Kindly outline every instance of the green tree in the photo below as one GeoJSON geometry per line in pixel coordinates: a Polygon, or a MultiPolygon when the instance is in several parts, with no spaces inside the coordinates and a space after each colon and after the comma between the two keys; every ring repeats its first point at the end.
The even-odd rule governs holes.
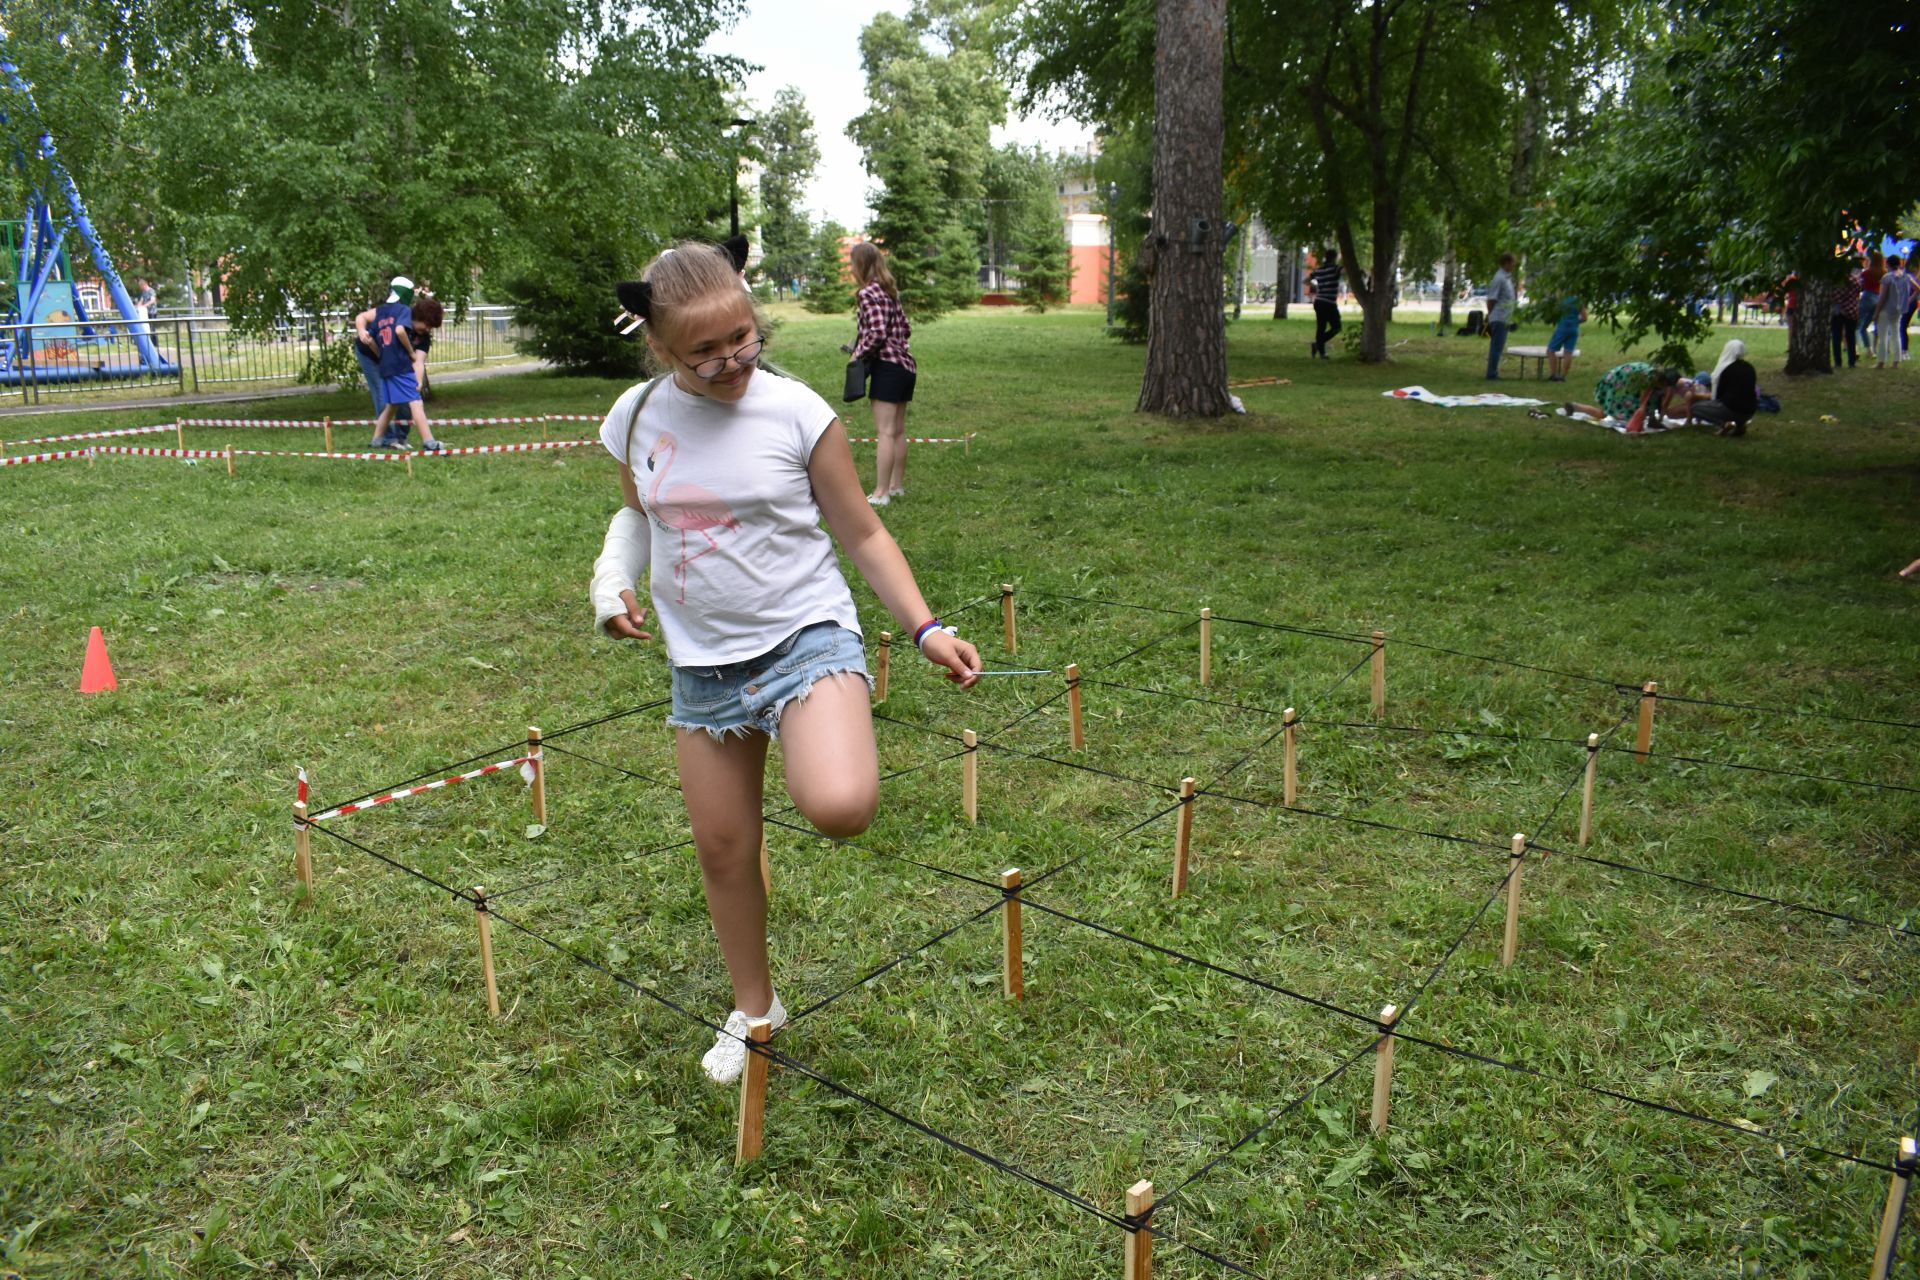
{"type": "Polygon", "coordinates": [[[1113,327],[1109,335],[1132,346],[1146,342],[1149,319],[1149,290],[1138,252],[1152,224],[1148,214],[1152,199],[1152,130],[1150,120],[1138,120],[1103,136],[1103,149],[1095,164],[1095,180],[1100,194],[1099,209],[1108,222],[1113,252],[1113,327]]]}
{"type": "MultiPolygon", "coordinates": [[[[149,175],[155,158],[140,129],[146,113],[127,64],[138,32],[127,10],[109,6],[76,6],[63,0],[10,0],[0,11],[0,56],[16,65],[22,84],[0,76],[0,178],[0,217],[19,218],[32,191],[47,193],[59,218],[70,212],[39,143],[43,134],[52,137],[59,162],[75,180],[103,246],[126,281],[179,259],[178,227],[156,197],[149,175]]],[[[67,244],[80,266],[74,241],[67,244]]]]}
{"type": "Polygon", "coordinates": [[[1916,92],[1912,14],[1899,0],[1866,0],[1840,15],[1814,0],[1748,0],[1738,5],[1677,6],[1659,39],[1646,44],[1601,137],[1557,183],[1526,231],[1531,243],[1554,260],[1570,288],[1588,295],[1595,310],[1625,326],[1629,340],[1656,331],[1674,356],[1705,332],[1696,303],[1726,287],[1770,290],[1790,271],[1800,277],[1800,300],[1789,337],[1788,373],[1829,371],[1828,313],[1838,282],[1851,265],[1836,253],[1850,219],[1876,231],[1894,230],[1920,190],[1912,157],[1920,153],[1920,119],[1908,106],[1916,92]],[[1714,176],[1699,182],[1702,157],[1714,176]]]}
{"type": "Polygon", "coordinates": [[[995,148],[989,156],[984,183],[985,191],[988,261],[995,268],[1008,268],[1019,284],[1020,298],[1036,312],[1065,302],[1072,274],[1058,192],[1072,157],[1049,157],[1040,149],[1009,145],[995,148]]]}
{"type": "Polygon", "coordinates": [[[803,203],[805,189],[819,163],[820,153],[813,131],[813,120],[801,91],[788,87],[777,92],[772,107],[761,115],[759,135],[764,158],[759,182],[762,256],[758,271],[783,296],[806,271],[812,239],[809,217],[803,203]]]}
{"type": "Polygon", "coordinates": [[[984,183],[992,126],[1004,120],[1006,91],[996,74],[988,29],[972,4],[919,0],[906,17],[880,13],[861,33],[862,60],[867,78],[868,109],[848,126],[848,135],[863,149],[867,171],[880,185],[869,230],[885,246],[904,304],[916,319],[931,319],[948,310],[969,304],[977,297],[978,247],[984,231],[984,183]],[[945,52],[930,51],[928,40],[944,44],[945,52]]]}
{"type": "MultiPolygon", "coordinates": [[[[125,91],[114,97],[121,147],[141,159],[135,189],[164,215],[136,221],[132,234],[186,241],[196,262],[220,264],[230,316],[261,327],[290,313],[362,306],[387,276],[404,270],[458,309],[486,281],[547,279],[609,264],[628,272],[672,231],[695,228],[734,164],[732,141],[713,127],[738,64],[699,52],[704,39],[738,11],[737,0],[671,0],[608,6],[596,0],[425,0],[398,6],[331,5],[315,0],[67,0],[75,21],[104,33],[125,91]]],[[[82,187],[127,188],[103,158],[82,187]]]]}
{"type": "Polygon", "coordinates": [[[845,314],[852,311],[854,298],[843,243],[848,233],[840,223],[828,221],[814,231],[805,273],[806,282],[803,304],[808,311],[820,314],[845,314]]]}
{"type": "MultiPolygon", "coordinates": [[[[1430,211],[1459,210],[1453,229],[1501,227],[1512,208],[1516,178],[1530,191],[1568,117],[1591,96],[1594,70],[1610,58],[1631,7],[1622,0],[1500,0],[1472,5],[1426,0],[1382,4],[1345,0],[1302,0],[1277,21],[1259,0],[1230,0],[1226,107],[1228,167],[1262,221],[1284,241],[1338,244],[1365,313],[1360,348],[1363,359],[1383,360],[1405,230],[1430,211]],[[1544,86],[1541,103],[1517,109],[1530,84],[1544,86]]],[[[1092,118],[1113,122],[1140,117],[1147,94],[1147,68],[1153,65],[1153,0],[1126,0],[1085,13],[1077,0],[1030,0],[1019,12],[1014,40],[1028,65],[1027,98],[1054,92],[1092,118]]]]}

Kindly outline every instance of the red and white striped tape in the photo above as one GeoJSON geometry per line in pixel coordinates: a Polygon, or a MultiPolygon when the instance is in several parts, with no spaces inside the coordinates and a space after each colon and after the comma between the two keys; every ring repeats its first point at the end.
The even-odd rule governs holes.
{"type": "MultiPolygon", "coordinates": [[[[534,425],[551,421],[604,421],[604,415],[565,414],[495,417],[452,417],[431,419],[432,426],[534,425]]],[[[186,418],[179,425],[191,427],[257,428],[271,429],[292,428],[320,429],[329,424],[322,420],[270,419],[220,419],[186,418]]],[[[373,426],[377,420],[370,418],[336,418],[331,420],[331,426],[373,426]]],[[[139,430],[173,430],[173,423],[164,426],[139,430]]],[[[54,439],[76,439],[85,437],[58,437],[54,439]]]]}
{"type": "Polygon", "coordinates": [[[173,423],[150,426],[136,427],[0,442],[9,448],[43,444],[62,443],[81,440],[99,439],[169,432],[174,430],[173,423]]]}
{"type": "Polygon", "coordinates": [[[0,456],[0,466],[9,466],[90,456],[95,450],[86,449],[51,452],[27,455],[9,456],[0,456]]]}
{"type": "MultiPolygon", "coordinates": [[[[327,424],[322,420],[262,419],[209,419],[187,418],[180,420],[180,426],[210,426],[234,428],[322,428],[327,424]]],[[[374,419],[336,419],[332,425],[373,425],[374,419]]]]}
{"type": "Polygon", "coordinates": [[[91,452],[102,455],[112,455],[220,459],[226,457],[228,451],[223,449],[182,449],[173,447],[123,446],[93,446],[91,452]]]}
{"type": "Polygon", "coordinates": [[[310,818],[308,822],[319,822],[371,808],[415,795],[524,764],[536,764],[543,758],[540,750],[529,754],[493,763],[460,775],[452,776],[337,807],[310,818]]]}
{"type": "MultiPolygon", "coordinates": [[[[928,438],[912,437],[906,438],[906,443],[929,444],[942,444],[951,443],[970,444],[973,438],[971,434],[965,437],[953,438],[928,438]]],[[[849,437],[849,443],[875,443],[877,438],[867,437],[849,437]]]]}
{"type": "MultiPolygon", "coordinates": [[[[452,447],[438,451],[413,453],[405,451],[351,452],[308,452],[235,449],[231,452],[237,457],[309,458],[388,462],[404,462],[409,456],[421,461],[464,455],[572,448],[600,444],[598,440],[566,440],[452,447]]],[[[225,451],[219,451],[215,456],[225,456],[225,451]]]]}

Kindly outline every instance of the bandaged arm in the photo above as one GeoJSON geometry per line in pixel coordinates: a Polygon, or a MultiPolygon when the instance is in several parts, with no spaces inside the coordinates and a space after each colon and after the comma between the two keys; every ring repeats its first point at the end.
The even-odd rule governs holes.
{"type": "Polygon", "coordinates": [[[595,562],[590,592],[595,614],[595,629],[605,635],[609,619],[627,614],[627,604],[620,598],[623,591],[636,590],[638,581],[649,565],[651,540],[648,519],[643,512],[631,506],[622,505],[610,522],[600,555],[595,562]]]}

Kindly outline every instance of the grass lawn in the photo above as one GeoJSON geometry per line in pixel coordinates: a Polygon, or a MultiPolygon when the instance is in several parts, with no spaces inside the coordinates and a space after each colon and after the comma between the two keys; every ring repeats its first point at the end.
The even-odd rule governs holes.
{"type": "MultiPolygon", "coordinates": [[[[726,1003],[660,709],[580,730],[549,751],[550,822],[534,832],[525,787],[496,775],[329,822],[330,829],[449,885],[506,892],[493,933],[505,1018],[486,1017],[471,905],[317,834],[315,900],[303,903],[290,873],[295,767],[325,805],[469,758],[511,756],[526,724],[565,727],[664,696],[662,654],[593,637],[584,587],[617,493],[612,461],[595,449],[380,466],[243,457],[231,480],[220,463],[121,457],[0,470],[5,745],[0,751],[0,1272],[36,1276],[1076,1277],[1120,1272],[1117,1214],[1136,1178],[1156,1184],[1159,1275],[1231,1275],[1182,1243],[1268,1277],[1830,1276],[1868,1269],[1888,1174],[1813,1149],[1885,1163],[1916,1122],[1920,773],[1911,694],[1920,596],[1893,573],[1920,552],[1914,373],[1861,370],[1788,383],[1780,329],[1740,329],[1783,411],[1735,442],[1692,430],[1635,439],[1512,410],[1444,410],[1382,398],[1391,386],[1480,391],[1481,344],[1398,325],[1389,369],[1306,359],[1312,317],[1234,324],[1230,360],[1249,415],[1191,426],[1133,414],[1142,352],[1106,341],[1098,312],[980,312],[920,326],[911,434],[977,438],[912,451],[905,499],[885,512],[929,596],[1002,664],[997,584],[1018,583],[1019,665],[1083,671],[1088,747],[1072,752],[1060,676],[993,679],[961,695],[899,648],[878,734],[888,779],[874,829],[847,845],[772,826],[774,968],[789,1009],[818,1005],[778,1038],[764,1159],[731,1166],[735,1091],[710,1087],[696,1065],[712,1034],[662,1001],[718,1021],[726,1003]],[[1051,875],[1025,908],[1025,1002],[1000,995],[998,873],[1051,875]],[[1370,1136],[1376,1012],[1409,1003],[1387,1137],[1370,1136]],[[1532,836],[1516,964],[1499,963],[1510,833],[1532,836]],[[1189,891],[1170,899],[1174,787],[1198,777],[1189,891]],[[75,693],[88,626],[106,630],[119,692],[75,693]],[[1575,848],[1587,733],[1604,733],[1592,847],[1575,848]],[[1665,695],[1648,760],[1631,755],[1635,688],[1655,679],[1665,695]],[[979,825],[960,815],[962,729],[982,734],[979,825]],[[1386,724],[1370,721],[1365,632],[1387,631],[1386,724]],[[1280,710],[1298,708],[1299,811],[1284,808],[1280,710]],[[1018,1167],[1057,1195],[935,1142],[902,1117],[1018,1167]],[[1198,609],[1213,609],[1212,684],[1198,684],[1198,609]],[[1718,1119],[1719,1127],[1593,1092],[1596,1087],[1718,1119]]],[[[443,388],[436,417],[603,412],[617,383],[513,375],[443,388]]],[[[848,321],[782,310],[771,356],[830,391],[848,321]]],[[[139,425],[174,415],[108,411],[0,422],[10,438],[139,425]]],[[[350,392],[210,411],[224,417],[362,416],[365,398],[350,392]]],[[[191,446],[318,449],[319,433],[192,429],[191,446]]],[[[446,428],[451,443],[524,441],[529,428],[446,428]]],[[[1611,361],[1592,329],[1577,394],[1611,361]]],[[[870,647],[886,621],[857,582],[870,647]]]]}

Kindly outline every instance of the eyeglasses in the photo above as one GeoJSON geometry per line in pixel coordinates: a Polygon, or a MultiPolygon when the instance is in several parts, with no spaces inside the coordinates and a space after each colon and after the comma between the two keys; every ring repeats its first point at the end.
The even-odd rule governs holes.
{"type": "Polygon", "coordinates": [[[730,361],[739,367],[744,368],[754,365],[766,342],[763,337],[738,348],[729,355],[713,358],[690,365],[692,372],[703,380],[709,380],[721,375],[730,361]]]}

